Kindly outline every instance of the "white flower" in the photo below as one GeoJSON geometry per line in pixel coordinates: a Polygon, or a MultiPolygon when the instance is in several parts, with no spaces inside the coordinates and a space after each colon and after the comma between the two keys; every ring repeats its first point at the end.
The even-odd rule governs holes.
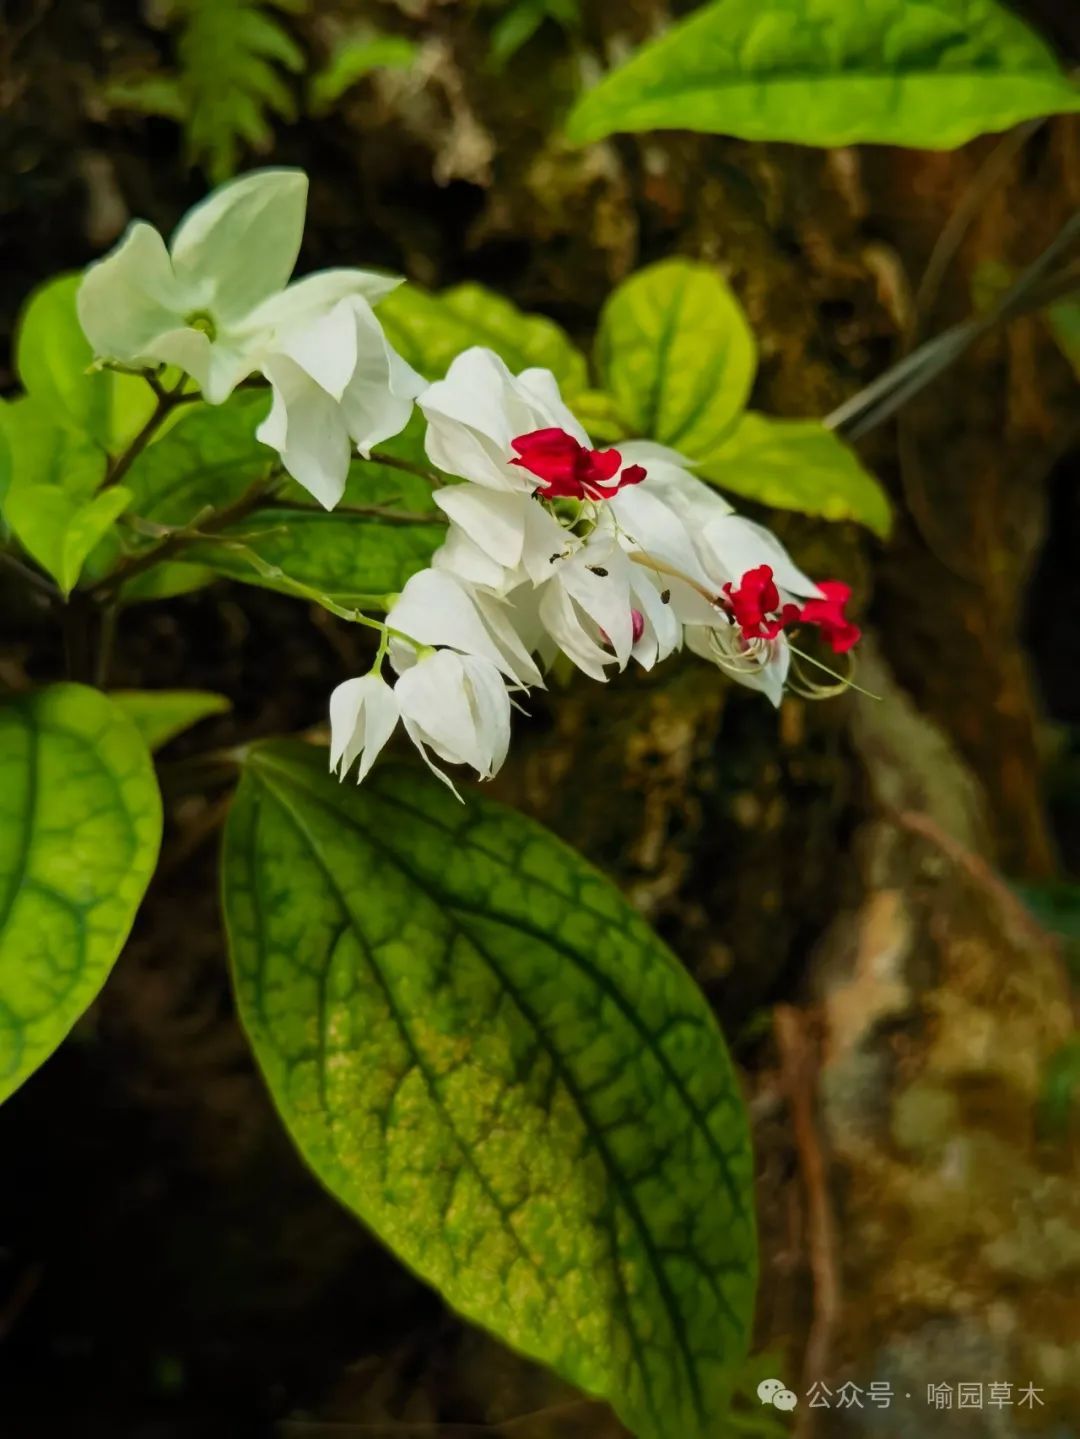
{"type": "Polygon", "coordinates": [[[375,672],[344,682],[333,691],[330,701],[331,742],[330,769],[343,778],[358,760],[357,784],[365,778],[376,758],[393,733],[399,718],[399,706],[395,691],[375,672]]]}
{"type": "Polygon", "coordinates": [[[498,668],[486,659],[445,649],[423,656],[401,674],[394,689],[405,729],[432,771],[453,790],[453,783],[431,759],[428,750],[449,763],[471,765],[481,780],[492,778],[502,766],[509,748],[511,707],[505,681],[498,668]]]}
{"type": "Polygon", "coordinates": [[[285,288],[295,264],[303,232],[308,182],[300,170],[271,169],[250,173],[217,189],[183,218],[168,249],[159,232],[143,221],[134,222],[111,254],[88,268],[78,294],[78,311],[83,330],[99,357],[135,366],[175,365],[194,377],[209,403],[222,403],[240,380],[258,369],[262,355],[273,351],[276,338],[325,313],[346,295],[360,295],[373,302],[400,283],[392,277],[351,269],[323,271],[285,288]]]}
{"type": "Polygon", "coordinates": [[[668,603],[682,625],[687,648],[718,665],[741,685],[763,692],[776,706],[780,703],[790,666],[790,648],[783,632],[770,637],[746,637],[733,618],[725,593],[728,587],[737,589],[747,574],[767,565],[776,584],[781,607],[798,599],[820,597],[821,589],[794,564],[784,547],[765,527],[739,516],[717,492],[690,473],[684,456],[650,442],[634,441],[620,446],[625,458],[648,466],[648,484],[621,491],[609,504],[625,544],[647,571],[651,560],[656,584],[667,585],[668,603]]]}
{"type": "Polygon", "coordinates": [[[344,682],[335,689],[330,700],[331,745],[330,768],[343,779],[358,761],[356,780],[361,783],[400,721],[432,771],[453,790],[453,783],[431,759],[428,750],[449,763],[470,765],[481,779],[491,779],[505,761],[510,739],[510,702],[504,677],[489,660],[447,649],[418,656],[416,651],[399,643],[395,648],[395,661],[401,672],[393,689],[377,672],[344,682]]]}
{"type": "Polygon", "coordinates": [[[475,346],[454,358],[444,379],[429,386],[419,402],[428,423],[426,446],[429,458],[438,468],[494,491],[529,495],[539,486],[540,480],[515,463],[514,439],[548,428],[561,429],[587,448],[588,436],[562,400],[552,373],[541,369],[529,369],[514,377],[501,358],[489,349],[475,346]]]}
{"type": "Polygon", "coordinates": [[[391,632],[413,641],[420,646],[443,646],[486,660],[519,686],[542,686],[542,677],[515,628],[508,607],[496,599],[473,590],[453,575],[436,569],[425,569],[410,578],[387,615],[385,624],[391,632]]]}
{"type": "Polygon", "coordinates": [[[329,510],[335,506],[343,494],[353,442],[366,458],[373,446],[401,431],[409,420],[414,400],[426,384],[389,344],[369,303],[359,294],[341,299],[328,313],[280,338],[278,351],[262,360],[260,367],[273,386],[273,406],[256,433],[258,439],[277,450],[287,471],[329,510]]]}
{"type": "Polygon", "coordinates": [[[175,365],[194,378],[208,403],[222,403],[242,380],[260,370],[274,387],[273,408],[257,432],[260,439],[280,452],[285,468],[328,509],[338,502],[344,489],[352,442],[363,452],[404,428],[423,382],[389,345],[370,306],[400,283],[394,278],[354,269],[325,270],[287,286],[301,242],[308,182],[301,171],[259,170],[221,187],[188,213],[175,232],[169,250],[153,226],[136,221],[112,253],[88,269],[77,296],[81,326],[100,358],[137,366],[175,365]]]}

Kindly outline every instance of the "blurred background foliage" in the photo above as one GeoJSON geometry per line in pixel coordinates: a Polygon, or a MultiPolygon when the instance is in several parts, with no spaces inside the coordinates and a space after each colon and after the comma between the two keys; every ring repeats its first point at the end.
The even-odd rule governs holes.
{"type": "MultiPolygon", "coordinates": [[[[770,710],[690,661],[662,675],[622,678],[600,697],[574,684],[526,725],[499,794],[554,827],[610,874],[682,957],[717,1008],[744,1071],[758,1149],[763,1268],[757,1342],[796,1389],[804,1373],[921,1389],[951,1378],[1043,1385],[1046,1411],[921,1415],[920,1434],[1077,1433],[1076,1298],[1080,1267],[1075,989],[1080,870],[1079,431],[1072,307],[995,329],[859,451],[888,493],[893,532],[788,512],[768,515],[805,567],[851,579],[870,635],[860,680],[879,697],[770,710]]],[[[746,311],[760,351],[750,407],[791,421],[825,416],[915,344],[980,310],[1054,240],[1080,199],[1080,125],[1066,117],[944,153],[878,148],[817,150],[704,135],[647,133],[576,149],[560,127],[586,86],[692,4],[642,0],[273,0],[10,0],[0,41],[3,390],[15,384],[9,345],[25,294],[49,274],[82,267],[139,215],[167,230],[209,183],[255,163],[303,164],[313,181],[302,269],[359,262],[402,271],[423,290],[415,306],[468,307],[478,284],[557,324],[588,354],[609,294],[640,267],[684,256],[723,275],[746,311]]],[[[234,708],[171,744],[165,857],[128,951],[76,1036],[0,1114],[6,1180],[0,1193],[0,1432],[13,1435],[214,1436],[448,1435],[482,1424],[523,1439],[619,1433],[613,1419],[462,1325],[325,1197],[292,1154],[257,1080],[229,1006],[213,873],[224,795],[191,783],[191,757],[214,744],[319,725],[331,684],[358,670],[365,639],[330,617],[271,592],[210,588],[125,614],[116,684],[133,689],[190,685],[230,696],[234,708]]],[[[0,579],[3,681],[17,689],[63,668],[56,640],[32,601],[0,579]]],[[[1073,67],[1080,61],[1076,7],[1035,0],[1016,6],[1073,67]]],[[[862,1434],[864,1415],[815,1413],[818,1435],[862,1434]]],[[[876,1415],[878,1434],[903,1435],[902,1418],[876,1415]]]]}

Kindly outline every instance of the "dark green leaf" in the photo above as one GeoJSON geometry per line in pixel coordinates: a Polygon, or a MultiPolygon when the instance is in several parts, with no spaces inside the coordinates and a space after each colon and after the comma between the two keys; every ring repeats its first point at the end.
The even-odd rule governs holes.
{"type": "Polygon", "coordinates": [[[226,830],[224,900],[240,1013],[275,1101],[298,1146],[322,1182],[465,1315],[612,1404],[640,1439],[714,1439],[748,1334],[754,1294],[755,1247],[747,1118],[723,1040],[700,993],[682,968],[609,883],[545,831],[511,811],[471,796],[464,807],[436,782],[413,771],[382,769],[359,789],[328,776],[325,751],[275,744],[252,751],[226,830]]]}
{"type": "Polygon", "coordinates": [[[53,1052],[102,987],[124,943],[154,867],[161,836],[161,803],[148,751],[135,725],[98,691],[66,684],[7,701],[0,708],[0,1100],[6,1097],[53,1052]]]}
{"type": "Polygon", "coordinates": [[[888,498],[876,479],[862,467],[853,450],[817,420],[778,420],[754,413],[745,414],[723,444],[699,463],[698,473],[721,488],[771,507],[794,510],[832,520],[854,520],[886,538],[892,525],[888,498]]]}
{"type": "Polygon", "coordinates": [[[693,459],[715,448],[746,404],[756,367],[756,345],[740,305],[719,273],[708,265],[677,259],[653,265],[636,273],[613,293],[603,309],[597,341],[597,359],[602,381],[612,396],[620,420],[631,435],[672,445],[693,459]]]}
{"type": "Polygon", "coordinates": [[[582,99],[569,117],[568,132],[575,142],[593,141],[618,131],[684,129],[824,146],[871,142],[939,149],[956,147],[982,133],[1002,131],[1028,118],[1080,109],[1080,93],[1062,73],[1047,45],[1003,4],[991,0],[779,0],[717,0],[647,45],[582,99]]]}

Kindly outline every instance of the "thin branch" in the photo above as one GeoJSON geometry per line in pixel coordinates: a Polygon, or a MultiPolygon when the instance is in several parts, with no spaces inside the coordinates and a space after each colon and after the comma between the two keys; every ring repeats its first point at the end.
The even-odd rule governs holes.
{"type": "Polygon", "coordinates": [[[1074,261],[1057,270],[1053,268],[1080,236],[1080,211],[1064,224],[1055,239],[988,313],[956,324],[904,357],[882,375],[831,412],[822,422],[829,428],[843,432],[848,440],[856,440],[891,417],[941,372],[956,361],[972,343],[1001,324],[1040,309],[1080,287],[1080,274],[1074,261]]]}
{"type": "Polygon", "coordinates": [[[49,578],[27,565],[8,550],[0,550],[0,561],[6,565],[37,592],[45,597],[52,603],[59,603],[62,599],[61,591],[49,578]]]}
{"type": "Polygon", "coordinates": [[[371,462],[417,476],[434,487],[441,488],[445,482],[437,473],[397,457],[373,450],[366,458],[371,462]]]}
{"type": "MultiPolygon", "coordinates": [[[[445,521],[441,512],[423,514],[390,510],[376,506],[356,506],[340,504],[333,508],[332,514],[381,520],[391,523],[428,525],[445,521]]],[[[327,512],[319,508],[297,501],[282,499],[273,499],[260,506],[260,510],[279,511],[320,515],[327,512]]]]}
{"type": "Polygon", "coordinates": [[[114,599],[128,582],[138,575],[181,552],[185,548],[219,532],[248,515],[263,502],[273,481],[274,476],[264,476],[254,481],[235,501],[210,515],[198,525],[185,526],[169,532],[156,544],[122,562],[108,575],[83,592],[97,602],[108,602],[114,599]]]}
{"type": "Polygon", "coordinates": [[[123,453],[111,461],[99,489],[104,490],[118,484],[145,449],[167,416],[177,407],[199,400],[201,396],[197,393],[183,394],[161,390],[160,384],[151,383],[150,387],[156,395],[155,408],[123,453]]]}

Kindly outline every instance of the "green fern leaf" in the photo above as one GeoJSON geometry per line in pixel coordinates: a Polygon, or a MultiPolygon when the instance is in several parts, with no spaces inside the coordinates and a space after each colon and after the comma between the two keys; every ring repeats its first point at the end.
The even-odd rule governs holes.
{"type": "Polygon", "coordinates": [[[300,72],[306,67],[303,53],[270,9],[299,13],[308,8],[309,0],[182,0],[176,14],[181,26],[177,47],[181,91],[185,100],[187,143],[191,162],[200,164],[215,184],[236,172],[242,147],[266,151],[273,140],[272,118],[295,119],[296,99],[284,75],[300,72]]]}

